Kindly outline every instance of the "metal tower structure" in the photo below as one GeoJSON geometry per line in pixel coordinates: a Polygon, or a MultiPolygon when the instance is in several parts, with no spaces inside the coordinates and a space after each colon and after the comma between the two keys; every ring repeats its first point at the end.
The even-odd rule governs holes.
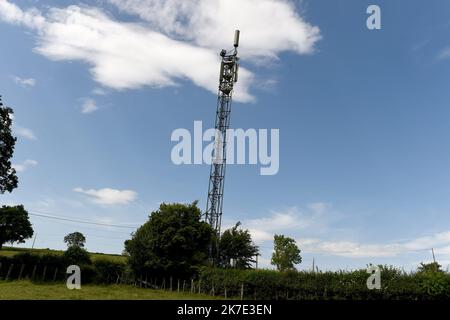
{"type": "MultiPolygon", "coordinates": [[[[215,148],[210,170],[207,204],[205,215],[205,221],[212,227],[216,234],[216,249],[218,254],[218,248],[217,241],[220,236],[221,221],[224,190],[224,183],[226,164],[226,132],[229,127],[230,121],[230,116],[233,88],[238,79],[238,62],[237,49],[239,42],[240,31],[236,29],[234,40],[234,49],[227,51],[223,49],[220,53],[222,59],[220,68],[219,85],[215,126],[216,133],[215,136],[215,148]]],[[[211,244],[210,257],[212,259],[212,246],[211,244]]]]}

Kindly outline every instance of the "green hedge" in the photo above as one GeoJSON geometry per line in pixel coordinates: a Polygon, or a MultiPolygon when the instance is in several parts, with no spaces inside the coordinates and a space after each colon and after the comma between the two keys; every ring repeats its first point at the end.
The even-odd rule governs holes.
{"type": "Polygon", "coordinates": [[[308,300],[337,299],[368,300],[380,299],[403,300],[450,299],[450,274],[442,272],[426,273],[414,273],[408,274],[394,268],[383,266],[381,273],[381,290],[369,290],[365,284],[369,275],[365,270],[329,272],[321,272],[317,273],[300,271],[282,272],[267,270],[242,270],[205,268],[198,274],[202,292],[211,292],[213,286],[216,295],[224,295],[226,287],[228,297],[234,296],[239,297],[243,285],[245,299],[304,299],[308,300]]]}
{"type": "MultiPolygon", "coordinates": [[[[22,270],[22,278],[32,279],[34,281],[59,281],[67,279],[66,269],[70,264],[63,255],[46,254],[42,255],[27,253],[21,253],[10,257],[0,256],[0,279],[6,279],[10,269],[9,280],[17,280],[22,270]],[[13,266],[10,270],[11,264],[13,266]]],[[[80,265],[82,280],[83,283],[116,283],[118,276],[122,275],[126,270],[126,264],[105,259],[99,259],[88,265],[80,265]]]]}
{"type": "MultiPolygon", "coordinates": [[[[343,299],[362,300],[386,299],[393,300],[411,300],[450,299],[450,274],[443,272],[426,272],[406,273],[392,267],[382,266],[381,271],[381,290],[369,290],[366,286],[366,282],[369,275],[366,270],[327,272],[320,272],[316,273],[300,271],[281,272],[270,270],[248,270],[205,268],[200,269],[193,283],[195,292],[207,293],[224,296],[226,291],[227,297],[240,297],[242,288],[244,299],[295,299],[318,300],[328,299],[339,300],[343,299]]],[[[30,278],[34,281],[62,281],[67,278],[66,269],[68,265],[63,256],[50,254],[38,255],[27,253],[23,253],[10,257],[0,256],[0,279],[5,279],[12,263],[14,266],[8,279],[13,280],[18,278],[23,264],[22,278],[30,278]],[[34,270],[35,276],[31,278],[34,270]],[[44,268],[46,272],[43,278],[44,268]]],[[[106,259],[95,260],[91,265],[81,265],[82,283],[116,283],[118,280],[133,283],[136,278],[148,278],[150,283],[160,286],[164,279],[156,275],[148,274],[144,276],[133,276],[125,263],[116,262],[106,259]]],[[[186,290],[191,290],[192,283],[190,279],[181,279],[173,278],[173,286],[174,290],[178,283],[186,284],[186,290]]],[[[168,288],[170,274],[165,279],[165,287],[168,288]]]]}

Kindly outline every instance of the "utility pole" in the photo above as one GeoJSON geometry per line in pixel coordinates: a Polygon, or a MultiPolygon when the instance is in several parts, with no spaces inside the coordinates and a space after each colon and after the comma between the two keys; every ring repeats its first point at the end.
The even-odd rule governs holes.
{"type": "Polygon", "coordinates": [[[219,255],[219,245],[221,223],[223,200],[226,163],[226,145],[227,139],[226,132],[230,124],[230,118],[232,95],[234,84],[238,79],[238,62],[237,49],[239,45],[239,40],[240,30],[235,30],[234,49],[227,51],[222,48],[220,55],[222,58],[220,69],[218,95],[215,125],[216,133],[214,143],[215,141],[214,155],[211,163],[207,202],[205,214],[205,221],[211,226],[214,231],[214,236],[211,244],[209,253],[212,264],[215,264],[219,255]]]}
{"type": "Polygon", "coordinates": [[[34,249],[35,241],[36,241],[37,233],[36,233],[32,244],[32,248],[30,249],[34,249]]]}

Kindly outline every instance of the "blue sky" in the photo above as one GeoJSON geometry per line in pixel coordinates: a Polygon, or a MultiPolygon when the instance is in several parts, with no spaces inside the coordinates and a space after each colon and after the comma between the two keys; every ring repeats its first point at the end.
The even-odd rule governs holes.
{"type": "MultiPolygon", "coordinates": [[[[431,261],[431,247],[443,266],[450,265],[450,145],[447,138],[450,133],[450,3],[443,1],[328,1],[237,1],[240,13],[230,17],[233,1],[90,1],[73,3],[69,1],[0,1],[0,87],[4,102],[15,109],[15,130],[18,140],[13,162],[19,170],[20,188],[1,196],[3,204],[23,203],[31,213],[62,216],[108,224],[137,226],[146,221],[148,214],[162,202],[190,202],[197,199],[201,208],[205,207],[209,170],[207,165],[174,165],[170,159],[172,131],[178,128],[192,129],[195,119],[212,128],[214,121],[219,52],[222,47],[231,45],[234,29],[241,29],[241,56],[242,76],[236,87],[231,122],[233,128],[276,128],[280,130],[280,171],[274,176],[261,176],[257,165],[234,165],[227,168],[223,221],[228,227],[238,221],[251,230],[262,251],[261,264],[269,267],[273,233],[281,233],[295,238],[302,250],[303,262],[299,268],[310,268],[313,257],[321,269],[358,268],[370,263],[394,264],[410,270],[422,261],[431,261]],[[381,7],[381,30],[368,30],[366,9],[370,3],[381,7]]],[[[87,248],[91,251],[120,253],[131,229],[74,223],[31,215],[37,238],[35,247],[64,248],[64,234],[77,230],[87,234],[87,248]]],[[[31,246],[31,239],[22,246],[31,246]]]]}

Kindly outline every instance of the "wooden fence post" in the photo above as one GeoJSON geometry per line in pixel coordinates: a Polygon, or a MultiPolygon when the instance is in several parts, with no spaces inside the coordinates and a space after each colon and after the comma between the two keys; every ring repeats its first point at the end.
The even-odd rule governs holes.
{"type": "Polygon", "coordinates": [[[8,281],[10,278],[12,271],[14,267],[14,264],[11,264],[8,270],[7,275],[5,279],[6,280],[8,281]]]}
{"type": "Polygon", "coordinates": [[[189,292],[193,293],[194,289],[194,281],[195,280],[191,279],[191,291],[189,292]]]}
{"type": "Polygon", "coordinates": [[[227,289],[225,285],[224,290],[224,294],[226,300],[227,298],[227,289]]]}
{"type": "Polygon", "coordinates": [[[18,278],[18,280],[21,280],[22,276],[25,266],[25,264],[22,264],[21,267],[18,278]]]}
{"type": "Polygon", "coordinates": [[[198,294],[202,293],[201,292],[201,280],[199,280],[199,285],[198,294]]]}
{"type": "Polygon", "coordinates": [[[179,294],[180,290],[180,279],[178,279],[177,284],[177,291],[179,294]]]}
{"type": "Polygon", "coordinates": [[[172,276],[170,276],[170,291],[172,291],[172,276]]]}
{"type": "Polygon", "coordinates": [[[35,264],[32,272],[31,280],[34,280],[37,268],[37,264],[36,266],[35,264]]]}
{"type": "Polygon", "coordinates": [[[43,271],[42,281],[45,281],[45,277],[47,268],[47,265],[45,265],[43,271]]]}
{"type": "Polygon", "coordinates": [[[58,268],[56,266],[55,271],[53,277],[53,282],[55,282],[57,277],[58,268]]]}
{"type": "Polygon", "coordinates": [[[241,288],[241,292],[240,296],[241,300],[243,300],[244,292],[244,285],[242,282],[241,288]]]}
{"type": "Polygon", "coordinates": [[[183,287],[182,290],[184,294],[185,288],[186,282],[187,281],[183,280],[183,287]]]}

